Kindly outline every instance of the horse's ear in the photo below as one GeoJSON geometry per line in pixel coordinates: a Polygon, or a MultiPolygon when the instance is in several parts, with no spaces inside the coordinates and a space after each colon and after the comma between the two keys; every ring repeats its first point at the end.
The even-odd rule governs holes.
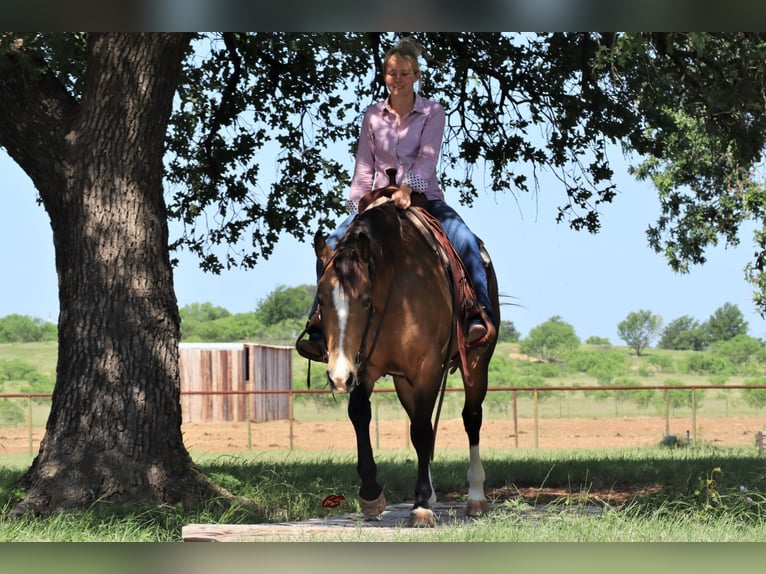
{"type": "Polygon", "coordinates": [[[317,258],[323,262],[326,262],[332,254],[332,250],[327,244],[325,240],[324,235],[320,229],[315,234],[313,242],[314,249],[316,254],[317,258]]]}

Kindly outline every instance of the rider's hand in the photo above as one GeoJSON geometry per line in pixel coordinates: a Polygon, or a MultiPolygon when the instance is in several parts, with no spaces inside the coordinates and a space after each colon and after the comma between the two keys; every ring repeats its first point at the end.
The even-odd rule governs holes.
{"type": "Polygon", "coordinates": [[[410,207],[411,203],[411,197],[412,189],[408,184],[403,184],[392,194],[392,198],[396,206],[402,209],[406,209],[410,207]]]}

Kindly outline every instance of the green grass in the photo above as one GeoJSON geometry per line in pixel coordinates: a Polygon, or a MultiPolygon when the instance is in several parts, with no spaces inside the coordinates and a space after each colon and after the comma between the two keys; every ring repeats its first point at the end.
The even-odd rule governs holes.
{"type": "MultiPolygon", "coordinates": [[[[520,497],[509,499],[502,510],[460,526],[445,524],[426,534],[432,541],[766,541],[766,461],[749,450],[704,448],[688,450],[650,449],[534,452],[524,451],[495,452],[484,461],[488,489],[531,486],[567,488],[580,493],[622,484],[662,486],[662,491],[594,516],[580,502],[563,502],[541,511],[520,497]]],[[[225,508],[213,502],[193,510],[162,507],[134,509],[97,508],[65,512],[43,519],[0,520],[0,541],[179,541],[182,526],[191,523],[244,523],[295,520],[359,511],[356,496],[358,482],[353,455],[284,452],[200,458],[198,464],[208,476],[235,494],[251,501],[253,506],[225,508]],[[336,509],[323,508],[321,502],[329,494],[346,496],[342,506],[336,509]]],[[[378,471],[390,504],[411,500],[416,465],[407,454],[384,452],[377,455],[378,471]]],[[[462,454],[445,453],[433,462],[433,480],[442,498],[452,492],[465,493],[466,460],[462,454]]],[[[4,513],[24,494],[15,486],[29,459],[22,457],[0,457],[0,510],[4,513]]],[[[376,535],[369,528],[344,533],[344,540],[365,541],[376,535]]],[[[395,536],[397,541],[422,540],[424,534],[403,529],[395,536]]]]}
{"type": "Polygon", "coordinates": [[[36,342],[34,343],[0,343],[0,362],[4,361],[17,360],[27,363],[33,366],[41,373],[47,375],[54,375],[56,370],[58,344],[55,342],[36,342]]]}

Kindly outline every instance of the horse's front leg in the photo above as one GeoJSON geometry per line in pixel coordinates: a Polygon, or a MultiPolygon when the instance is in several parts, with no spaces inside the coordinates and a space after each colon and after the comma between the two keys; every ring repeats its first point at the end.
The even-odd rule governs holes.
{"type": "Polygon", "coordinates": [[[372,416],[369,394],[364,385],[359,385],[350,393],[348,408],[348,414],[355,431],[357,444],[357,472],[362,482],[359,491],[361,511],[366,519],[376,519],[386,509],[386,502],[382,488],[377,481],[377,470],[373,455],[369,429],[372,416]]]}
{"type": "Polygon", "coordinates": [[[411,417],[410,434],[411,440],[417,454],[418,462],[418,467],[415,490],[415,502],[410,513],[409,525],[415,527],[435,527],[435,520],[432,507],[436,500],[436,494],[432,484],[430,464],[434,440],[434,434],[431,422],[431,413],[420,413],[416,411],[411,417]]]}
{"type": "Polygon", "coordinates": [[[418,460],[417,476],[415,487],[415,501],[410,513],[409,526],[420,527],[435,527],[435,519],[431,507],[436,501],[436,495],[432,484],[430,466],[434,440],[434,434],[431,418],[433,411],[438,386],[428,388],[410,383],[409,379],[401,374],[393,377],[398,397],[410,420],[410,439],[416,451],[418,460]]]}

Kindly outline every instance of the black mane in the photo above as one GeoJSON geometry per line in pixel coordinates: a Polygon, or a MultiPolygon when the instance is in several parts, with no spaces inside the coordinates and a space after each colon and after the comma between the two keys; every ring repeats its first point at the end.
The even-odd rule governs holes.
{"type": "Polygon", "coordinates": [[[401,244],[401,223],[397,209],[393,203],[386,203],[363,212],[356,218],[346,234],[337,246],[334,264],[337,277],[343,290],[353,296],[357,295],[357,290],[362,281],[363,264],[368,264],[370,281],[374,282],[383,270],[392,268],[395,262],[396,246],[401,244]]]}

